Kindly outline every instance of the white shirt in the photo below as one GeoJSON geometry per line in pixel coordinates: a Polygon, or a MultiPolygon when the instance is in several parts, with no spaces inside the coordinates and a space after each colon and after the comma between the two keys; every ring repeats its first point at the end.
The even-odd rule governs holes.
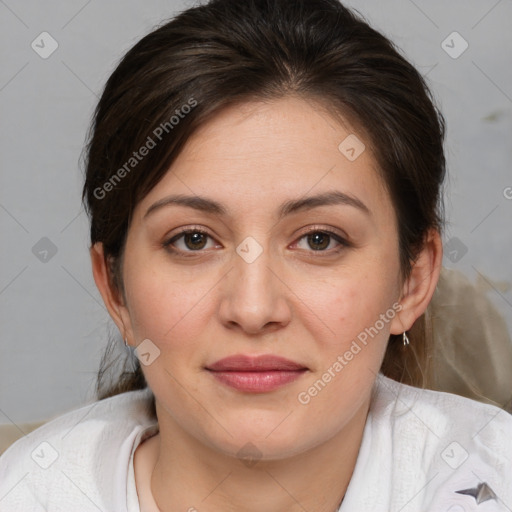
{"type": "MultiPolygon", "coordinates": [[[[503,512],[512,510],[512,416],[498,408],[446,393],[423,390],[400,384],[379,374],[371,404],[355,469],[339,512],[503,512]]],[[[136,448],[143,440],[158,431],[158,426],[147,411],[152,392],[148,389],[129,392],[90,404],[54,419],[13,444],[0,458],[0,512],[140,512],[134,477],[133,456],[136,448]]]]}

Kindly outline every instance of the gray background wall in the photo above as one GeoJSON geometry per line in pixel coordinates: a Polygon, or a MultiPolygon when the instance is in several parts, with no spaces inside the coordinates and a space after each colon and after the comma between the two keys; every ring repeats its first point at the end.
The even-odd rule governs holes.
{"type": "MultiPolygon", "coordinates": [[[[87,220],[80,204],[82,176],[78,163],[90,117],[103,85],[120,56],[157,23],[189,5],[193,2],[153,0],[140,1],[100,0],[37,1],[33,0],[0,0],[0,109],[1,113],[0,250],[0,423],[44,420],[83,404],[92,398],[95,374],[111,325],[92,278],[88,254],[87,220]],[[41,32],[48,32],[59,46],[47,57],[54,43],[41,32]]],[[[448,123],[447,153],[450,175],[447,191],[446,267],[462,269],[472,281],[485,285],[485,292],[504,316],[512,333],[512,59],[512,0],[364,0],[347,1],[389,36],[427,77],[448,123]],[[469,48],[456,58],[466,44],[469,48]],[[462,37],[450,36],[456,30],[462,37]]]]}

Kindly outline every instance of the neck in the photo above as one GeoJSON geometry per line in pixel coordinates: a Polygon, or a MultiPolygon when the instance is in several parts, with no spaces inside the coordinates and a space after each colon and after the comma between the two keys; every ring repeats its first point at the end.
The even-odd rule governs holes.
{"type": "Polygon", "coordinates": [[[227,512],[243,510],[253,512],[264,510],[271,512],[337,512],[349,484],[358,455],[369,406],[368,400],[345,427],[325,442],[299,454],[285,459],[244,461],[215,451],[181,429],[173,420],[157,407],[160,431],[152,443],[152,472],[150,484],[153,498],[161,512],[180,510],[195,512],[227,512]]]}

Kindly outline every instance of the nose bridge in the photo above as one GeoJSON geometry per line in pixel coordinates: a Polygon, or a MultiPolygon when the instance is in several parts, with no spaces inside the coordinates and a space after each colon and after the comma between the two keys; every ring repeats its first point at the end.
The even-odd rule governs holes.
{"type": "Polygon", "coordinates": [[[248,297],[258,295],[264,292],[265,297],[269,297],[272,288],[271,279],[272,274],[270,270],[271,266],[271,259],[268,251],[263,251],[256,259],[249,261],[238,255],[235,259],[235,287],[239,282],[240,286],[236,288],[237,294],[241,297],[247,296],[248,297]]]}
{"type": "Polygon", "coordinates": [[[237,247],[234,262],[233,283],[231,284],[233,293],[237,296],[237,300],[244,304],[244,307],[250,310],[263,312],[266,304],[270,301],[273,295],[271,278],[272,274],[270,270],[271,262],[271,257],[270,252],[267,247],[263,248],[254,238],[248,237],[237,247]]]}
{"type": "Polygon", "coordinates": [[[256,332],[271,323],[276,324],[286,322],[289,315],[283,288],[280,282],[276,277],[272,268],[275,264],[271,252],[252,237],[248,237],[239,244],[233,257],[233,267],[226,284],[221,312],[224,321],[231,324],[236,323],[246,331],[256,332]]]}

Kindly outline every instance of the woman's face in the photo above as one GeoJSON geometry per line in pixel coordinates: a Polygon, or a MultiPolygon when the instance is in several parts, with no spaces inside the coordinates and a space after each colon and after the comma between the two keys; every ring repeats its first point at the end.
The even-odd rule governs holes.
{"type": "Polygon", "coordinates": [[[130,344],[139,346],[144,374],[156,398],[160,419],[204,444],[226,454],[235,454],[250,442],[269,460],[294,455],[323,443],[344,430],[367,405],[369,394],[383,357],[390,332],[402,333],[399,316],[401,290],[397,227],[391,200],[377,171],[376,162],[362,135],[339,123],[314,104],[293,97],[268,103],[248,103],[225,110],[195,133],[162,181],[137,205],[126,242],[123,270],[126,303],[121,316],[130,344]],[[263,355],[276,356],[294,362],[290,366],[271,358],[255,364],[252,358],[263,355]],[[236,355],[223,366],[219,361],[236,355]]]}

